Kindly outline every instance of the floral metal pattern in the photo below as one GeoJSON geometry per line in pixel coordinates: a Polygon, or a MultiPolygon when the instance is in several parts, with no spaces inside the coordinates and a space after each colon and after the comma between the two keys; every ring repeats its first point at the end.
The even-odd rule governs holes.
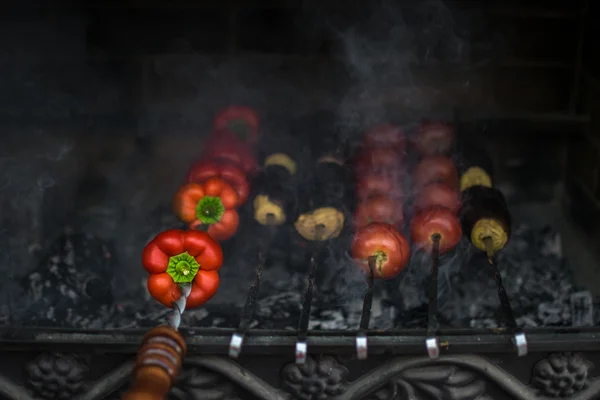
{"type": "Polygon", "coordinates": [[[555,353],[538,362],[534,367],[532,382],[532,386],[538,389],[541,394],[551,397],[569,397],[586,388],[588,384],[589,375],[588,372],[592,368],[592,364],[584,358],[583,354],[577,353],[573,354],[569,353],[555,353]]]}
{"type": "Polygon", "coordinates": [[[236,393],[236,389],[232,382],[226,380],[220,375],[214,372],[201,368],[192,367],[184,369],[179,377],[176,385],[172,389],[168,399],[181,400],[209,399],[214,400],[237,400],[241,398],[236,393]]]}
{"type": "Polygon", "coordinates": [[[283,388],[302,400],[324,400],[332,398],[343,393],[347,384],[347,378],[348,372],[347,368],[339,364],[333,357],[328,356],[324,356],[316,360],[311,357],[307,357],[306,363],[302,365],[289,364],[284,367],[281,374],[283,388]]]}
{"type": "Polygon", "coordinates": [[[371,400],[384,400],[403,399],[426,400],[447,399],[458,400],[475,399],[479,400],[492,399],[485,393],[486,387],[485,383],[478,374],[473,371],[453,365],[432,365],[425,367],[407,370],[393,379],[383,388],[377,391],[367,398],[371,400]]]}
{"type": "Polygon", "coordinates": [[[77,394],[83,391],[85,379],[88,371],[88,368],[71,356],[67,355],[48,353],[43,353],[27,365],[26,370],[28,377],[28,385],[32,390],[36,398],[47,399],[71,399],[77,394]]]}
{"type": "MultiPolygon", "coordinates": [[[[447,355],[434,362],[425,357],[398,357],[382,363],[354,381],[348,382],[348,369],[329,355],[309,359],[305,365],[288,364],[281,370],[281,388],[275,387],[229,358],[209,355],[187,357],[185,367],[168,399],[181,400],[209,399],[224,400],[255,399],[266,400],[359,400],[450,399],[454,400],[469,399],[486,400],[499,393],[496,389],[501,389],[507,398],[521,400],[550,400],[558,397],[588,400],[600,398],[600,379],[590,378],[591,363],[580,354],[555,353],[540,361],[533,367],[530,386],[485,357],[474,355],[447,355]],[[487,382],[493,382],[494,390],[487,392],[487,382]]],[[[86,381],[88,368],[75,357],[45,352],[27,364],[27,381],[22,385],[0,374],[0,397],[8,400],[61,399],[70,398],[77,400],[119,399],[128,386],[134,364],[133,360],[126,361],[95,382],[86,381]]]]}

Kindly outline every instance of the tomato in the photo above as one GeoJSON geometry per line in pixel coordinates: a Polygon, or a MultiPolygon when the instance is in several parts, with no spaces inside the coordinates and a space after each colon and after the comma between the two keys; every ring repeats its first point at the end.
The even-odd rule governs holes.
{"type": "Polygon", "coordinates": [[[230,161],[218,160],[201,160],[193,164],[188,173],[187,178],[187,182],[202,183],[212,177],[220,177],[232,186],[238,195],[240,204],[246,203],[250,190],[249,183],[244,171],[239,165],[230,161]]]}
{"type": "Polygon", "coordinates": [[[381,147],[395,149],[399,154],[403,155],[406,149],[406,139],[402,130],[398,127],[387,123],[379,124],[372,127],[368,130],[365,136],[364,143],[367,147],[381,147]]]}
{"type": "Polygon", "coordinates": [[[417,193],[413,205],[413,209],[417,211],[435,206],[439,206],[447,208],[456,213],[460,209],[461,205],[460,195],[459,195],[458,191],[450,187],[444,183],[432,183],[420,189],[417,193]]]}
{"type": "Polygon", "coordinates": [[[454,140],[454,130],[451,125],[441,122],[424,122],[421,126],[414,140],[418,152],[423,156],[443,155],[447,154],[451,151],[454,140]]]}
{"type": "Polygon", "coordinates": [[[374,268],[373,272],[375,278],[386,279],[390,279],[396,277],[406,266],[410,258],[410,248],[406,239],[389,224],[375,222],[365,226],[358,230],[354,237],[351,250],[352,257],[360,269],[366,274],[370,274],[369,258],[373,258],[374,268]]]}
{"type": "Polygon", "coordinates": [[[416,166],[413,172],[413,180],[412,182],[416,192],[426,185],[437,182],[442,182],[453,188],[458,188],[458,173],[455,164],[450,158],[443,156],[432,156],[423,158],[416,166]]]}
{"type": "Polygon", "coordinates": [[[179,299],[180,291],[177,285],[184,283],[192,283],[191,292],[187,300],[186,307],[191,308],[198,307],[210,299],[217,291],[219,284],[219,278],[218,271],[221,267],[223,262],[223,254],[220,246],[205,232],[175,230],[168,230],[159,234],[147,244],[142,253],[142,265],[149,274],[147,286],[152,297],[167,307],[171,307],[173,302],[179,299]]]}
{"type": "Polygon", "coordinates": [[[238,139],[251,145],[255,145],[259,140],[259,133],[260,119],[256,111],[251,108],[243,106],[237,106],[233,105],[225,108],[218,113],[216,115],[213,122],[213,129],[220,131],[223,130],[234,133],[238,139]]]}
{"type": "Polygon", "coordinates": [[[208,159],[225,159],[237,164],[243,169],[248,176],[252,176],[258,168],[258,162],[253,150],[246,144],[239,141],[235,135],[228,131],[220,130],[214,132],[210,140],[206,142],[203,154],[203,158],[208,159]]]}
{"type": "Polygon", "coordinates": [[[404,193],[402,180],[403,175],[396,171],[391,171],[387,173],[361,173],[356,178],[356,193],[359,200],[365,199],[377,195],[385,195],[393,199],[404,199],[404,193]]]}
{"type": "Polygon", "coordinates": [[[355,158],[354,166],[356,171],[360,173],[365,172],[383,171],[392,170],[398,170],[402,169],[403,155],[392,148],[387,147],[373,148],[365,147],[360,150],[355,158]]]}
{"type": "Polygon", "coordinates": [[[462,234],[461,224],[458,217],[451,210],[441,207],[433,207],[417,212],[414,216],[411,222],[410,229],[412,241],[418,248],[431,252],[434,240],[434,234],[440,235],[439,244],[440,255],[454,248],[460,241],[462,234]]]}
{"type": "Polygon", "coordinates": [[[387,223],[395,227],[400,227],[403,221],[403,206],[402,202],[385,195],[376,195],[363,200],[357,205],[354,216],[354,225],[356,229],[358,229],[373,222],[378,222],[387,223]]]}

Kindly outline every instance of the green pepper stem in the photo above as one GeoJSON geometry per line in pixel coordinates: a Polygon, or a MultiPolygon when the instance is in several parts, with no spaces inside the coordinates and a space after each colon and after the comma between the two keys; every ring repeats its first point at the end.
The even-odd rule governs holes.
{"type": "Polygon", "coordinates": [[[175,283],[188,283],[193,281],[200,268],[200,264],[187,252],[185,252],[180,254],[170,257],[168,262],[167,273],[172,278],[175,283]]]}
{"type": "Polygon", "coordinates": [[[198,203],[196,209],[196,214],[197,218],[203,225],[207,225],[214,224],[220,221],[225,211],[225,208],[220,198],[211,196],[204,196],[198,203]]]}

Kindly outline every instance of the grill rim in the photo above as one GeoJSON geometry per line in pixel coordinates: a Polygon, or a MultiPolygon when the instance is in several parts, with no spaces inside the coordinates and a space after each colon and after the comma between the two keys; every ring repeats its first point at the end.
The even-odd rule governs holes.
{"type": "MultiPolygon", "coordinates": [[[[0,329],[0,350],[17,351],[35,348],[53,350],[72,349],[75,345],[80,351],[106,350],[113,352],[135,352],[147,331],[142,329],[114,331],[95,331],[28,328],[24,329],[0,329]]],[[[507,331],[501,332],[474,330],[441,330],[438,336],[442,354],[477,353],[517,353],[512,341],[513,334],[507,331]]],[[[600,326],[587,328],[567,328],[561,329],[539,328],[526,331],[530,352],[551,351],[600,351],[600,326]]],[[[426,330],[399,330],[392,332],[369,331],[369,352],[374,355],[386,352],[409,354],[425,354],[426,330]]],[[[296,331],[280,331],[252,330],[247,334],[242,354],[292,354],[296,340],[296,331]]],[[[181,328],[181,333],[186,339],[190,354],[228,354],[229,342],[236,329],[197,329],[181,328]]],[[[354,353],[356,330],[341,331],[308,331],[307,342],[310,353],[334,352],[339,353],[354,353]]]]}

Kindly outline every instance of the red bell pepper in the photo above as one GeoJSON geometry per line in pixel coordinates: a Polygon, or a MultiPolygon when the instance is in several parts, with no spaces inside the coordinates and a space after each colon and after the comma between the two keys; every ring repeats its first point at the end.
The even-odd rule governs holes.
{"type": "Polygon", "coordinates": [[[190,224],[190,228],[194,229],[201,226],[207,227],[207,232],[217,241],[227,240],[235,234],[239,224],[239,216],[235,208],[239,205],[239,196],[231,186],[223,179],[219,177],[212,177],[201,184],[191,183],[183,185],[175,195],[173,205],[175,214],[183,221],[190,224]]]}
{"type": "Polygon", "coordinates": [[[225,130],[220,130],[214,132],[210,140],[205,143],[203,155],[203,159],[225,159],[237,164],[245,171],[248,176],[253,176],[258,168],[258,162],[252,149],[246,144],[239,141],[233,133],[225,130]]]}
{"type": "Polygon", "coordinates": [[[232,186],[239,196],[239,203],[242,204],[246,202],[248,198],[250,189],[247,178],[244,171],[236,164],[223,160],[200,160],[192,165],[187,176],[187,182],[196,183],[202,183],[212,177],[220,177],[232,186]]]}
{"type": "Polygon", "coordinates": [[[257,113],[251,108],[243,106],[229,106],[217,113],[213,122],[213,128],[216,130],[226,130],[235,134],[238,138],[238,139],[253,145],[257,143],[259,139],[259,131],[260,119],[257,113]]]}
{"type": "Polygon", "coordinates": [[[142,253],[142,265],[150,275],[147,282],[148,289],[152,297],[165,306],[170,307],[180,296],[179,283],[192,283],[191,291],[186,304],[186,308],[193,308],[201,306],[214,296],[219,286],[219,277],[218,272],[223,262],[223,255],[221,247],[206,232],[175,230],[168,230],[159,234],[147,244],[142,253]]]}

